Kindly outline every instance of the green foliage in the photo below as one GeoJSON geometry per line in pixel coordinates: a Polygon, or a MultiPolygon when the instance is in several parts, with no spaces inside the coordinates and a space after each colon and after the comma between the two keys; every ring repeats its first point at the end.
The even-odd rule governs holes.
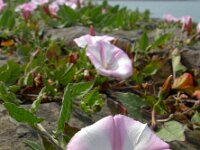
{"type": "Polygon", "coordinates": [[[24,141],[24,143],[32,150],[45,150],[41,145],[35,142],[28,140],[24,141]]]}
{"type": "Polygon", "coordinates": [[[71,92],[70,87],[71,86],[67,85],[64,91],[64,95],[63,97],[61,109],[60,114],[58,120],[56,132],[56,136],[58,133],[62,133],[64,130],[65,121],[66,122],[68,122],[69,121],[72,109],[72,102],[73,98],[71,92]]]}
{"type": "Polygon", "coordinates": [[[103,101],[101,96],[98,91],[98,89],[93,89],[95,90],[90,91],[84,98],[81,103],[81,108],[86,112],[95,112],[99,110],[103,105],[103,101]]]}
{"type": "Polygon", "coordinates": [[[146,32],[143,32],[142,36],[139,43],[139,48],[144,52],[146,52],[149,45],[149,42],[148,37],[146,32]]]}
{"type": "Polygon", "coordinates": [[[20,65],[16,63],[17,62],[10,60],[12,61],[8,61],[7,64],[4,65],[0,67],[0,81],[4,82],[7,85],[11,85],[15,83],[17,81],[21,74],[21,70],[20,65]]]}
{"type": "Polygon", "coordinates": [[[144,99],[134,94],[130,93],[125,93],[117,92],[116,94],[115,92],[115,96],[125,107],[126,108],[127,108],[129,115],[134,118],[138,120],[143,120],[144,118],[144,117],[141,112],[141,107],[146,105],[146,104],[144,100],[144,99]]]}
{"type": "Polygon", "coordinates": [[[58,125],[56,131],[56,135],[64,131],[64,127],[66,121],[67,122],[69,121],[72,109],[72,103],[75,99],[76,98],[81,96],[82,97],[86,94],[87,94],[89,90],[90,90],[93,85],[93,82],[83,82],[79,83],[76,83],[72,84],[72,83],[67,85],[64,91],[64,95],[63,97],[61,109],[58,121],[58,125]]]}
{"type": "Polygon", "coordinates": [[[145,77],[155,75],[158,70],[161,66],[161,63],[158,61],[152,61],[144,67],[142,71],[142,75],[143,73],[145,77]]]}
{"type": "Polygon", "coordinates": [[[152,48],[160,47],[165,45],[170,39],[171,38],[171,34],[164,34],[162,35],[157,37],[153,43],[152,46],[152,48]]]}
{"type": "Polygon", "coordinates": [[[52,71],[51,75],[52,73],[52,78],[53,80],[57,80],[59,83],[60,84],[65,86],[69,83],[72,82],[73,79],[75,74],[75,67],[72,65],[64,65],[60,67],[58,67],[53,71],[52,71]]]}
{"type": "Polygon", "coordinates": [[[33,114],[29,111],[24,108],[18,106],[14,104],[9,102],[5,102],[4,105],[7,110],[12,118],[13,118],[19,122],[26,123],[27,123],[31,126],[33,126],[38,123],[42,122],[44,120],[41,118],[39,118],[33,114]]]}
{"type": "Polygon", "coordinates": [[[75,23],[79,20],[79,13],[73,9],[65,5],[64,5],[60,7],[58,14],[62,19],[66,25],[71,25],[75,23]]]}
{"type": "Polygon", "coordinates": [[[37,95],[37,99],[32,103],[31,109],[30,109],[32,113],[35,113],[38,109],[42,100],[44,95],[46,91],[46,87],[44,87],[40,92],[38,96],[37,95]]]}
{"type": "Polygon", "coordinates": [[[15,94],[12,92],[11,92],[9,88],[5,86],[6,85],[2,82],[0,82],[0,99],[4,101],[5,102],[11,102],[17,104],[21,103],[20,102],[17,98],[15,94]]]}
{"type": "Polygon", "coordinates": [[[89,81],[91,82],[82,82],[70,84],[71,90],[73,97],[80,97],[81,98],[89,92],[92,88],[94,83],[92,82],[94,81],[89,81]]]}
{"type": "Polygon", "coordinates": [[[172,66],[174,77],[175,77],[177,73],[181,74],[182,73],[185,71],[186,71],[186,67],[182,65],[181,60],[181,56],[178,50],[179,49],[175,49],[172,53],[172,66]]]}
{"type": "Polygon", "coordinates": [[[3,13],[0,17],[0,28],[6,29],[4,28],[11,29],[14,27],[15,23],[15,19],[14,12],[10,10],[7,10],[3,11],[3,13]]]}
{"type": "Polygon", "coordinates": [[[194,125],[194,128],[196,128],[200,129],[200,114],[197,110],[191,119],[191,121],[194,125]]]}
{"type": "Polygon", "coordinates": [[[180,141],[184,141],[185,139],[184,130],[185,132],[186,127],[180,123],[176,121],[169,121],[165,123],[164,124],[161,129],[159,129],[156,133],[160,138],[167,142],[176,141],[174,140],[180,141]]]}
{"type": "MultiPolygon", "coordinates": [[[[146,95],[148,96],[144,96],[146,104],[152,108],[153,108],[154,105],[158,102],[158,98],[154,96],[152,96],[146,95]]],[[[163,102],[161,101],[155,108],[155,110],[157,114],[164,114],[165,112],[165,108],[163,102]]]]}

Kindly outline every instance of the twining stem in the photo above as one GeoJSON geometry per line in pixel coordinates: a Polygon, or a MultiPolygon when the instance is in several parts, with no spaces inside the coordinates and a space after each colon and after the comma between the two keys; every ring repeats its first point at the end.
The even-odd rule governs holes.
{"type": "Polygon", "coordinates": [[[38,124],[35,126],[34,127],[42,136],[44,138],[51,143],[52,143],[52,144],[56,149],[57,150],[63,150],[65,149],[60,146],[58,141],[51,136],[41,124],[38,124]]]}
{"type": "Polygon", "coordinates": [[[157,125],[156,115],[155,111],[157,106],[159,105],[162,100],[162,98],[160,97],[156,104],[154,104],[151,117],[151,125],[152,129],[155,129],[157,125]]]}

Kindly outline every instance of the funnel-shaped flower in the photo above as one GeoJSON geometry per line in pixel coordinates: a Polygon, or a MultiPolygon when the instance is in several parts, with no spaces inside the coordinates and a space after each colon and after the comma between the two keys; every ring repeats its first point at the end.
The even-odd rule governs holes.
{"type": "Polygon", "coordinates": [[[20,5],[17,6],[15,10],[17,12],[22,11],[23,16],[26,21],[30,16],[32,11],[34,11],[37,7],[37,5],[36,4],[32,2],[27,2],[29,3],[24,3],[20,5]]]}
{"type": "Polygon", "coordinates": [[[31,0],[31,2],[35,3],[37,5],[43,5],[49,2],[49,0],[31,0]]]}
{"type": "Polygon", "coordinates": [[[197,34],[200,34],[200,23],[198,23],[197,26],[197,34]]]}
{"type": "Polygon", "coordinates": [[[108,36],[107,35],[101,36],[92,36],[88,34],[83,36],[82,36],[78,38],[74,39],[74,41],[79,47],[84,48],[89,45],[93,45],[97,42],[100,41],[109,42],[115,39],[114,37],[108,36]]]}
{"type": "Polygon", "coordinates": [[[177,22],[181,19],[179,19],[174,16],[170,14],[165,14],[163,18],[164,18],[165,21],[170,23],[171,22],[177,22]]]}
{"type": "Polygon", "coordinates": [[[192,29],[192,17],[190,16],[183,16],[181,19],[182,26],[182,30],[187,32],[190,33],[191,33],[192,29]]]}
{"type": "Polygon", "coordinates": [[[56,16],[58,11],[59,11],[59,5],[55,2],[51,3],[48,7],[48,10],[51,15],[56,16]]]}
{"type": "Polygon", "coordinates": [[[74,9],[76,9],[78,6],[79,4],[81,6],[83,4],[83,0],[57,0],[54,2],[58,2],[56,3],[60,5],[65,5],[70,7],[74,9]]]}
{"type": "Polygon", "coordinates": [[[82,129],[77,133],[75,135],[71,140],[67,146],[67,150],[170,150],[169,145],[156,136],[148,127],[146,124],[143,124],[128,117],[121,115],[117,115],[115,116],[109,116],[102,119],[90,126],[86,127],[82,129]]]}
{"type": "Polygon", "coordinates": [[[102,41],[98,41],[93,45],[88,46],[86,50],[86,54],[89,58],[92,63],[95,67],[98,73],[105,76],[119,78],[119,79],[123,79],[127,78],[131,76],[133,72],[132,67],[132,62],[129,58],[127,54],[119,48],[107,42],[102,41]]]}
{"type": "Polygon", "coordinates": [[[3,0],[0,0],[0,13],[6,5],[3,0]]]}

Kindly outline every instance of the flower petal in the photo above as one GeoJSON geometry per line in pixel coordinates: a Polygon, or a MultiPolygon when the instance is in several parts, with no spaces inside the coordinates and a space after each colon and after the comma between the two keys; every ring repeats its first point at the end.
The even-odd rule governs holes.
{"type": "Polygon", "coordinates": [[[92,36],[88,34],[83,36],[82,36],[78,38],[74,39],[74,41],[79,47],[84,48],[88,45],[92,45],[99,41],[103,41],[108,42],[113,40],[116,38],[109,36],[105,35],[103,36],[92,36]]]}
{"type": "Polygon", "coordinates": [[[200,34],[200,23],[198,23],[197,26],[197,33],[200,34]]]}
{"type": "Polygon", "coordinates": [[[108,116],[100,120],[94,124],[85,128],[82,129],[77,133],[75,135],[67,146],[67,150],[94,150],[95,147],[95,150],[112,150],[112,145],[111,145],[113,137],[113,127],[114,121],[112,116],[108,116]]]}
{"type": "Polygon", "coordinates": [[[82,130],[75,134],[76,135],[72,138],[67,147],[67,150],[122,150],[170,150],[169,145],[160,139],[150,130],[146,124],[143,124],[128,117],[121,115],[117,115],[113,117],[109,116],[104,118],[92,125],[82,129],[82,130]]]}
{"type": "Polygon", "coordinates": [[[180,21],[180,19],[173,16],[174,15],[169,14],[165,14],[164,17],[163,17],[166,22],[176,22],[180,21]]]}

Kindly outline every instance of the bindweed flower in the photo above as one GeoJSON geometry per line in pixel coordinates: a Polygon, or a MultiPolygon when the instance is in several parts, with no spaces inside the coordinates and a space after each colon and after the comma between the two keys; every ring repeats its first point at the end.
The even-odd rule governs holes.
{"type": "Polygon", "coordinates": [[[192,17],[190,16],[183,16],[181,19],[182,26],[182,30],[187,32],[190,33],[191,33],[192,29],[192,17]]]}
{"type": "Polygon", "coordinates": [[[83,36],[82,36],[78,38],[74,39],[74,41],[79,47],[84,48],[88,45],[93,45],[97,42],[100,41],[109,42],[115,39],[114,37],[108,36],[107,35],[101,36],[93,36],[88,34],[83,36]]]}
{"type": "Polygon", "coordinates": [[[59,5],[65,5],[71,7],[71,8],[75,9],[79,6],[83,5],[84,0],[56,0],[55,2],[59,5]]]}
{"type": "Polygon", "coordinates": [[[181,19],[179,19],[170,14],[165,14],[163,18],[164,18],[165,21],[169,23],[173,22],[177,22],[181,19]]]}
{"type": "Polygon", "coordinates": [[[197,26],[197,34],[200,34],[200,23],[198,23],[197,26]]]}
{"type": "Polygon", "coordinates": [[[25,20],[27,20],[30,16],[33,11],[37,8],[37,5],[36,4],[32,2],[27,2],[29,3],[25,3],[17,6],[15,10],[17,12],[22,11],[22,14],[25,20]]]}
{"type": "Polygon", "coordinates": [[[86,50],[86,55],[87,55],[99,74],[104,75],[102,76],[113,77],[119,79],[125,79],[129,77],[133,74],[132,66],[132,62],[124,51],[117,47],[107,42],[101,41],[99,41],[92,45],[89,45],[86,50]]]}
{"type": "Polygon", "coordinates": [[[31,2],[36,4],[37,5],[43,5],[49,2],[49,0],[31,0],[31,2]]]}
{"type": "Polygon", "coordinates": [[[0,0],[0,13],[6,5],[3,0],[0,0]]]}
{"type": "Polygon", "coordinates": [[[51,15],[56,16],[57,16],[57,12],[59,11],[59,5],[55,2],[51,3],[48,7],[48,10],[51,15]]]}
{"type": "Polygon", "coordinates": [[[74,135],[71,140],[67,146],[66,150],[170,150],[169,145],[156,136],[147,125],[148,124],[143,124],[128,117],[121,115],[118,115],[114,116],[109,116],[102,119],[90,126],[86,127],[82,129],[74,135]]]}

